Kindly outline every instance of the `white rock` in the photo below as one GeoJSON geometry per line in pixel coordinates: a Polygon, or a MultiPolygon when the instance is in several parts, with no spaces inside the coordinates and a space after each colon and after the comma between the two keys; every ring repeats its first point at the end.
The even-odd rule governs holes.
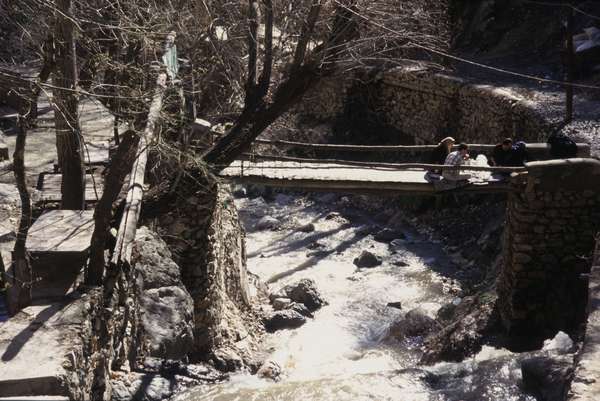
{"type": "Polygon", "coordinates": [[[570,337],[565,332],[559,331],[553,339],[544,341],[543,350],[548,351],[554,351],[559,354],[563,354],[570,353],[574,351],[574,343],[570,337]]]}

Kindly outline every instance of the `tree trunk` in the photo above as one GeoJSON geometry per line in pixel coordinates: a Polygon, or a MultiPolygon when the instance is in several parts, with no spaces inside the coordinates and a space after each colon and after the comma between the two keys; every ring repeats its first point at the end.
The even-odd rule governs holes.
{"type": "Polygon", "coordinates": [[[104,257],[108,235],[110,228],[110,224],[113,214],[113,205],[116,200],[123,186],[125,178],[130,172],[136,157],[140,138],[132,130],[124,133],[116,153],[111,161],[111,165],[105,179],[103,194],[95,209],[94,216],[94,220],[95,226],[91,241],[90,260],[85,280],[87,285],[96,286],[101,285],[106,261],[104,257]]]}
{"type": "Polygon", "coordinates": [[[213,172],[219,172],[230,164],[242,153],[249,148],[255,139],[278,118],[295,105],[310,88],[318,82],[319,74],[312,68],[304,66],[282,83],[275,94],[273,102],[267,106],[256,110],[245,110],[236,123],[225,136],[224,136],[211,148],[203,156],[203,160],[212,166],[213,172]]]}
{"type": "Polygon", "coordinates": [[[58,89],[54,89],[54,97],[57,151],[59,164],[62,174],[61,192],[62,196],[61,208],[65,209],[82,210],[85,206],[85,175],[83,142],[78,119],[78,98],[76,93],[77,85],[77,67],[74,31],[73,24],[67,16],[72,15],[72,7],[71,0],[56,0],[56,6],[58,11],[55,34],[55,40],[57,56],[54,84],[58,89]]]}
{"type": "Polygon", "coordinates": [[[24,154],[28,125],[27,120],[21,116],[19,118],[19,128],[16,140],[15,149],[13,157],[13,166],[15,178],[21,201],[21,216],[15,245],[12,257],[14,263],[12,270],[11,285],[8,290],[8,304],[9,312],[12,316],[25,307],[31,304],[31,294],[32,274],[30,262],[25,249],[26,240],[29,229],[31,225],[32,214],[31,201],[26,182],[24,160],[24,154]]]}

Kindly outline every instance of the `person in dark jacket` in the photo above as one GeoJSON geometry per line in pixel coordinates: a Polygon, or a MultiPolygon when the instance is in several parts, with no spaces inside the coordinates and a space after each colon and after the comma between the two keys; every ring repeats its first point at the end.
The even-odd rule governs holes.
{"type": "MultiPolygon", "coordinates": [[[[445,137],[447,138],[442,139],[437,146],[432,152],[429,159],[429,164],[444,165],[447,157],[450,153],[455,142],[454,138],[450,137],[445,137]]],[[[440,174],[442,170],[436,169],[430,171],[429,173],[440,174]]]]}
{"type": "Polygon", "coordinates": [[[512,138],[506,138],[501,143],[496,145],[489,163],[493,166],[511,166],[514,151],[512,145],[512,138]]]}

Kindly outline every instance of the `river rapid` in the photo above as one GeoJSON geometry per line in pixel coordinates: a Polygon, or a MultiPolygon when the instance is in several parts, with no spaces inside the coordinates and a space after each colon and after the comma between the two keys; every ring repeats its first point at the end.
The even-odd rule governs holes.
{"type": "Polygon", "coordinates": [[[271,292],[305,277],[312,279],[328,304],[315,313],[315,317],[298,329],[279,331],[265,336],[264,345],[271,359],[283,369],[278,383],[244,373],[235,374],[225,383],[194,388],[178,398],[185,401],[316,400],[389,400],[422,401],[453,400],[470,401],[501,400],[529,401],[535,398],[524,395],[520,387],[521,375],[520,366],[515,355],[505,350],[486,347],[477,355],[461,363],[440,363],[433,366],[420,365],[422,338],[411,338],[401,342],[388,338],[389,325],[411,309],[420,307],[433,317],[441,306],[450,302],[460,303],[460,283],[455,279],[458,269],[447,257],[440,244],[430,242],[404,227],[405,239],[388,244],[375,241],[372,235],[365,235],[375,223],[365,212],[353,208],[345,198],[330,194],[310,196],[278,194],[269,203],[260,197],[237,199],[236,203],[247,232],[248,269],[267,283],[271,292]],[[381,257],[383,262],[379,267],[359,270],[352,262],[365,249],[381,257]],[[265,215],[277,219],[278,229],[256,229],[257,224],[265,215]],[[314,232],[302,232],[297,228],[310,223],[314,224],[314,232]],[[386,306],[390,302],[401,302],[402,310],[386,306]]]}

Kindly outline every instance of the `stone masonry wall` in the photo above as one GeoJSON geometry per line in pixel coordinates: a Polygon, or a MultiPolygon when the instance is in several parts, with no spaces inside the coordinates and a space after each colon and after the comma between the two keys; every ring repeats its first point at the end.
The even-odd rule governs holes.
{"type": "Polygon", "coordinates": [[[261,330],[257,327],[249,327],[256,325],[258,321],[252,309],[248,275],[246,269],[244,235],[230,192],[225,186],[213,184],[200,185],[189,183],[181,184],[177,202],[172,208],[171,212],[161,215],[158,222],[161,229],[161,235],[167,242],[175,260],[182,270],[182,279],[194,302],[194,346],[190,353],[193,360],[213,360],[218,368],[225,370],[232,370],[240,368],[250,360],[255,336],[259,335],[261,330]]]}
{"type": "Polygon", "coordinates": [[[587,284],[586,274],[590,268],[590,259],[600,225],[600,162],[590,159],[571,159],[532,163],[528,163],[528,173],[513,178],[513,192],[509,195],[504,246],[504,264],[498,283],[501,315],[505,326],[512,338],[526,347],[538,345],[542,339],[550,337],[560,330],[574,335],[585,320],[585,309],[587,301],[587,284]]]}
{"type": "MultiPolygon", "coordinates": [[[[473,83],[461,78],[435,72],[416,64],[396,68],[380,72],[373,79],[367,79],[364,72],[342,79],[334,79],[323,82],[306,96],[304,106],[298,111],[302,114],[321,120],[331,120],[344,114],[346,102],[352,97],[362,95],[353,91],[352,81],[361,83],[355,87],[365,95],[370,119],[376,121],[382,126],[397,131],[398,138],[385,138],[390,143],[400,143],[400,136],[414,139],[414,144],[431,144],[448,135],[454,136],[458,141],[474,143],[494,143],[509,136],[531,142],[544,141],[550,128],[545,119],[535,110],[533,103],[506,89],[473,83]]],[[[343,117],[353,119],[355,113],[343,117]]],[[[363,135],[377,135],[367,132],[363,135]]]]}

